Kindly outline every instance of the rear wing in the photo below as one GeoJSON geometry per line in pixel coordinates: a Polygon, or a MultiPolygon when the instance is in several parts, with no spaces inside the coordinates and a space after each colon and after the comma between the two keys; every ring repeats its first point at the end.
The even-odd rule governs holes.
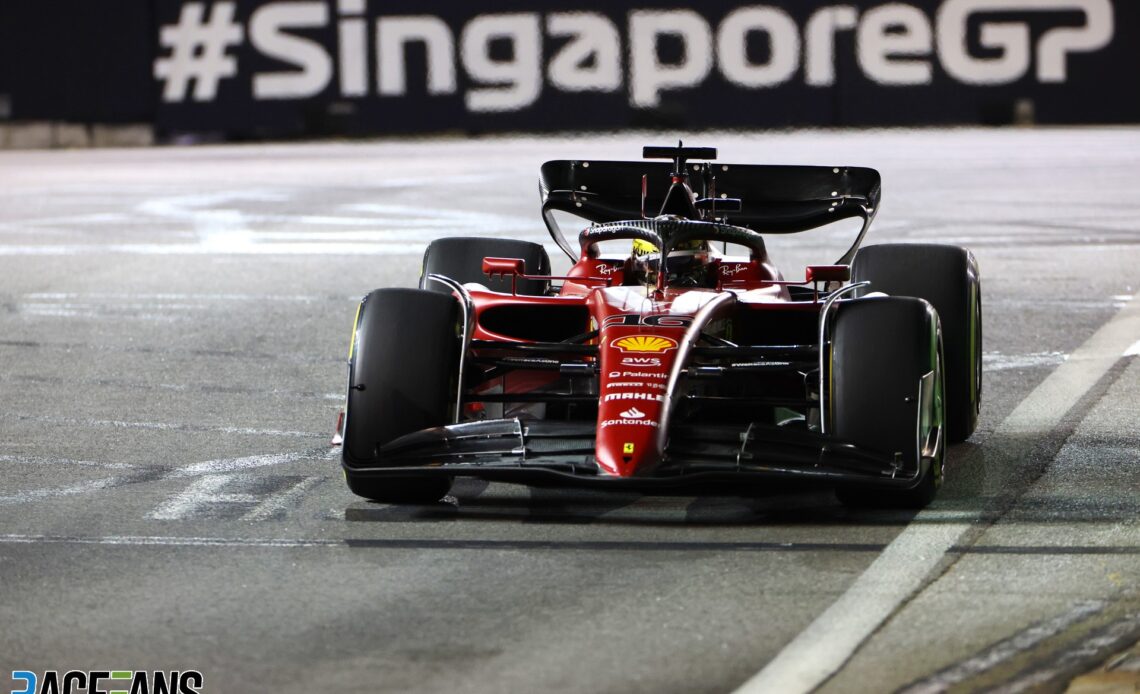
{"type": "MultiPolygon", "coordinates": [[[[848,264],[863,238],[879,206],[882,179],[875,169],[860,167],[754,165],[690,162],[685,164],[694,195],[711,203],[710,219],[766,233],[794,233],[816,228],[845,218],[861,218],[864,225],[852,247],[837,263],[848,264]],[[715,209],[716,199],[739,199],[739,210],[723,211],[715,209]]],[[[641,219],[659,211],[671,186],[673,165],[666,162],[557,160],[544,163],[539,176],[543,218],[554,240],[572,260],[577,258],[575,247],[567,241],[552,213],[559,210],[599,223],[641,219]]]]}

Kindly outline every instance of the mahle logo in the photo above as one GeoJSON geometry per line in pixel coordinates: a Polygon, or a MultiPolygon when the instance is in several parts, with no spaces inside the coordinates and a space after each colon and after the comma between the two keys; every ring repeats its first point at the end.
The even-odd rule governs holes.
{"type": "Polygon", "coordinates": [[[12,671],[13,685],[23,687],[11,690],[11,694],[199,694],[205,685],[202,673],[195,670],[160,672],[114,670],[100,671],[82,671],[74,670],[61,673],[55,670],[46,670],[42,675],[29,671],[12,671]]]}

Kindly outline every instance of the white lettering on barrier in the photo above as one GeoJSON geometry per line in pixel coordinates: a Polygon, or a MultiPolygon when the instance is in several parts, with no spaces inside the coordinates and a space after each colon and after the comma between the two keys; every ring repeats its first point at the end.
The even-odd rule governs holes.
{"type": "Polygon", "coordinates": [[[362,15],[366,8],[365,0],[339,0],[339,7],[342,17],[338,24],[340,90],[343,96],[352,97],[366,96],[368,92],[367,51],[367,21],[359,16],[346,17],[345,15],[362,15]]]}
{"type": "Polygon", "coordinates": [[[897,3],[875,7],[864,14],[856,33],[857,58],[860,66],[868,77],[880,84],[889,85],[919,85],[931,83],[933,71],[930,61],[921,57],[930,55],[933,47],[933,35],[930,23],[925,13],[913,6],[897,3]]]}
{"type": "Polygon", "coordinates": [[[701,15],[691,10],[635,10],[630,13],[629,23],[630,45],[630,104],[639,108],[655,108],[660,104],[660,91],[696,86],[705,80],[713,66],[712,34],[709,25],[701,15]],[[683,56],[680,62],[673,64],[663,64],[658,57],[658,39],[663,36],[674,36],[682,40],[683,56]]]}
{"type": "Polygon", "coordinates": [[[262,54],[301,69],[282,72],[260,72],[253,76],[253,93],[255,99],[295,99],[315,96],[324,90],[332,78],[333,66],[331,59],[321,43],[286,32],[285,28],[300,29],[328,26],[328,7],[322,2],[302,2],[298,3],[274,3],[261,6],[252,15],[249,28],[251,44],[262,54]]]}
{"type": "Polygon", "coordinates": [[[833,85],[835,80],[835,37],[838,32],[853,30],[858,26],[858,14],[856,8],[850,5],[837,5],[818,9],[808,20],[805,32],[806,49],[805,54],[805,81],[808,86],[825,87],[833,85]]]}
{"type": "MultiPolygon", "coordinates": [[[[622,85],[621,39],[617,27],[605,16],[597,13],[576,12],[572,13],[555,13],[548,16],[546,25],[547,33],[552,38],[570,38],[569,42],[552,57],[546,75],[552,86],[564,92],[616,92],[622,85]]],[[[612,271],[617,269],[599,265],[600,272],[605,267],[612,271]]]]}
{"type": "Polygon", "coordinates": [[[534,103],[540,95],[542,86],[541,57],[541,34],[538,16],[535,12],[478,16],[466,24],[461,36],[461,47],[463,64],[469,76],[482,85],[467,92],[465,99],[468,110],[475,112],[494,112],[519,110],[534,103]],[[494,59],[491,55],[491,44],[497,40],[508,40],[512,47],[512,56],[508,59],[494,59]]]}
{"type": "MultiPolygon", "coordinates": [[[[933,17],[914,5],[894,1],[868,8],[861,16],[853,4],[824,5],[811,14],[802,30],[788,13],[774,6],[750,5],[730,10],[714,29],[706,18],[694,10],[639,8],[629,12],[627,73],[623,73],[622,36],[611,18],[597,12],[526,12],[474,15],[459,31],[458,52],[454,30],[441,18],[432,15],[382,16],[375,19],[375,88],[380,96],[395,97],[407,94],[408,67],[403,55],[408,44],[423,44],[427,58],[426,93],[438,97],[458,93],[457,71],[462,68],[472,83],[463,96],[467,109],[474,112],[522,111],[537,102],[545,85],[562,92],[617,92],[625,86],[631,107],[656,108],[666,92],[698,88],[715,68],[727,82],[743,89],[769,89],[795,80],[802,59],[804,85],[825,88],[835,83],[837,34],[854,30],[857,62],[865,78],[883,85],[930,85],[933,81],[935,59],[950,78],[971,85],[1002,85],[1033,75],[1039,83],[1066,83],[1070,55],[1101,50],[1110,44],[1115,32],[1112,0],[944,0],[933,17]],[[1081,13],[1082,25],[1055,27],[1042,32],[1036,43],[1028,22],[1008,18],[1013,13],[1081,13]],[[681,42],[681,58],[664,62],[658,44],[669,39],[681,42]],[[748,48],[754,40],[764,40],[769,50],[766,62],[751,62],[748,48]],[[561,43],[543,68],[544,36],[561,43]],[[492,55],[492,44],[509,43],[507,55],[492,55]],[[980,57],[969,52],[973,42],[986,53],[980,57]],[[1001,20],[985,20],[984,14],[1001,14],[1001,20]]],[[[248,38],[255,51],[286,66],[252,74],[252,94],[256,100],[306,99],[328,90],[335,70],[340,97],[369,96],[366,0],[278,1],[261,4],[249,17],[248,38]],[[334,6],[337,13],[335,63],[326,45],[298,33],[329,27],[334,6]]],[[[159,53],[152,74],[163,83],[162,98],[167,103],[214,101],[220,81],[238,76],[237,57],[227,52],[241,46],[247,33],[237,20],[235,2],[216,2],[184,2],[177,22],[159,28],[159,53]]]]}
{"type": "Polygon", "coordinates": [[[1066,60],[1068,53],[1095,51],[1107,46],[1113,35],[1113,8],[1110,0],[945,0],[936,15],[938,51],[942,66],[952,77],[967,84],[988,85],[1010,83],[1022,77],[1029,70],[1031,34],[1026,22],[984,22],[980,27],[979,43],[983,48],[1000,51],[999,57],[980,58],[970,55],[967,45],[967,23],[974,14],[1002,12],[1081,11],[1087,21],[1083,27],[1055,28],[1042,35],[1036,48],[1038,81],[1045,83],[1066,82],[1066,60]]]}
{"type": "Polygon", "coordinates": [[[451,31],[443,20],[429,15],[401,17],[383,17],[377,20],[377,56],[378,92],[384,96],[400,96],[405,94],[407,89],[406,80],[405,47],[410,43],[421,43],[425,48],[427,60],[427,93],[434,95],[456,93],[457,87],[454,53],[454,41],[451,31]]]}
{"type": "Polygon", "coordinates": [[[741,8],[730,12],[721,23],[717,32],[718,65],[723,76],[732,83],[744,87],[771,87],[790,80],[799,67],[800,44],[799,30],[793,19],[785,11],[772,7],[759,6],[741,8]],[[762,33],[767,36],[770,48],[770,57],[767,63],[759,64],[750,63],[746,54],[750,33],[762,33]]]}

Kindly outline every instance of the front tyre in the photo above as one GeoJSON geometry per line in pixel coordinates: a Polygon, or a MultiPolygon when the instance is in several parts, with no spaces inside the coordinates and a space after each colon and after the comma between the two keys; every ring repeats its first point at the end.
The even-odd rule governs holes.
{"type": "Polygon", "coordinates": [[[939,316],[944,344],[946,383],[947,436],[951,443],[964,442],[974,431],[977,424],[982,392],[982,313],[980,276],[974,255],[962,247],[933,244],[882,244],[865,247],[858,252],[852,266],[852,282],[871,281],[869,291],[924,299],[933,305],[939,316]]]}
{"type": "Polygon", "coordinates": [[[376,479],[365,478],[346,470],[345,474],[348,487],[354,494],[377,502],[397,504],[431,504],[441,500],[450,490],[452,480],[446,477],[430,478],[387,477],[376,479]]]}
{"type": "Polygon", "coordinates": [[[844,302],[836,310],[831,346],[829,411],[832,434],[857,446],[894,457],[900,465],[899,476],[917,475],[913,486],[905,489],[886,489],[846,485],[836,490],[840,500],[848,505],[921,508],[933,500],[942,481],[945,441],[944,379],[938,316],[928,302],[910,297],[872,297],[844,302]]]}
{"type": "MultiPolygon", "coordinates": [[[[443,275],[461,284],[476,283],[496,292],[511,293],[512,277],[489,278],[482,273],[482,264],[485,257],[519,258],[523,260],[527,275],[550,275],[550,262],[547,252],[541,244],[511,239],[472,237],[450,237],[433,240],[425,251],[419,287],[423,289],[449,294],[453,291],[447,285],[429,279],[430,274],[443,275]]],[[[550,285],[549,280],[515,278],[513,286],[519,295],[541,296],[546,294],[550,285]]]]}
{"type": "Polygon", "coordinates": [[[445,477],[375,477],[364,474],[363,469],[383,468],[382,446],[401,436],[454,421],[460,344],[458,336],[459,310],[457,301],[450,295],[417,289],[377,289],[361,300],[349,355],[349,382],[342,449],[342,455],[348,486],[356,494],[373,500],[392,503],[428,503],[440,500],[450,488],[451,480],[445,477]]]}

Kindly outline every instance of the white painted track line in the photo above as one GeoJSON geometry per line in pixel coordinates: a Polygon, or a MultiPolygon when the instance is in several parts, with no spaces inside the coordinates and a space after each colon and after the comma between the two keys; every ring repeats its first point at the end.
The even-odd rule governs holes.
{"type": "MultiPolygon", "coordinates": [[[[973,518],[961,523],[925,523],[927,511],[922,512],[903,530],[841,597],[820,615],[761,670],[738,689],[736,694],[792,694],[812,692],[838,671],[868,637],[923,586],[928,575],[940,564],[946,554],[973,525],[973,518]]],[[[1139,293],[1030,393],[994,431],[991,440],[1049,431],[1059,424],[1065,415],[1133,345],[1140,334],[1140,306],[1139,293]]]]}
{"type": "Polygon", "coordinates": [[[174,478],[242,471],[256,468],[286,464],[302,460],[318,458],[329,459],[337,457],[340,453],[339,449],[327,447],[322,448],[276,454],[267,454],[212,460],[193,464],[179,468],[171,472],[167,477],[174,478]]]}

